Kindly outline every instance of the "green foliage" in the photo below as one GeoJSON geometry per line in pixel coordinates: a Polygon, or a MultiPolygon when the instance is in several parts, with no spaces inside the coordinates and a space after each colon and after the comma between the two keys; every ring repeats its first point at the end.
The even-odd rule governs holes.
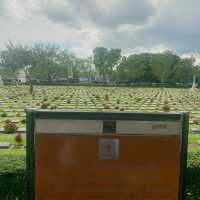
{"type": "Polygon", "coordinates": [[[163,107],[163,111],[165,112],[169,112],[170,110],[170,106],[167,104],[166,103],[163,107]]]}
{"type": "Polygon", "coordinates": [[[94,62],[96,69],[99,73],[99,75],[100,75],[104,76],[105,74],[106,59],[107,57],[108,52],[107,48],[101,47],[96,47],[93,52],[94,54],[94,62]]]}
{"type": "Polygon", "coordinates": [[[178,81],[176,82],[187,84],[185,83],[191,82],[193,75],[193,71],[191,69],[192,63],[190,59],[184,59],[178,63],[177,64],[175,67],[176,68],[175,79],[178,81]]]}
{"type": "Polygon", "coordinates": [[[188,165],[187,176],[187,185],[186,189],[187,193],[187,199],[185,200],[199,200],[200,198],[200,152],[191,152],[193,153],[189,153],[188,159],[189,159],[188,165]]]}
{"type": "Polygon", "coordinates": [[[34,90],[34,88],[32,84],[30,84],[29,93],[32,94],[33,94],[34,90]]]}
{"type": "Polygon", "coordinates": [[[25,200],[25,183],[26,179],[25,174],[25,152],[20,150],[13,150],[7,151],[1,150],[0,153],[0,199],[5,200],[25,200]]]}
{"type": "Polygon", "coordinates": [[[47,109],[49,105],[49,103],[47,102],[42,102],[41,107],[41,109],[47,109]]]}
{"type": "Polygon", "coordinates": [[[194,68],[192,59],[182,59],[178,56],[169,51],[165,51],[164,53],[154,54],[149,53],[137,54],[130,55],[128,58],[123,58],[120,64],[117,69],[118,73],[118,77],[120,82],[126,82],[131,83],[135,82],[156,83],[160,83],[173,85],[177,83],[187,84],[192,82],[192,77],[194,68]]]}
{"type": "Polygon", "coordinates": [[[2,51],[1,50],[0,59],[0,67],[2,67],[1,74],[3,78],[16,78],[20,69],[25,67],[25,66],[29,65],[31,58],[31,52],[29,47],[20,44],[16,45],[9,41],[6,46],[6,49],[2,51]]]}
{"type": "MultiPolygon", "coordinates": [[[[187,84],[192,82],[192,77],[194,74],[197,78],[197,82],[200,82],[200,68],[194,66],[194,59],[183,59],[169,50],[162,53],[151,53],[133,54],[127,57],[121,57],[121,49],[108,49],[104,47],[96,47],[93,51],[93,57],[79,58],[56,45],[38,43],[31,46],[24,46],[20,44],[16,45],[10,42],[6,45],[6,49],[0,52],[0,73],[4,82],[6,82],[7,78],[16,81],[19,74],[22,70],[24,71],[27,79],[30,83],[40,82],[47,83],[52,83],[55,81],[68,81],[72,80],[78,83],[79,77],[87,77],[88,81],[94,80],[95,76],[99,79],[97,81],[119,83],[129,83],[141,82],[149,84],[154,83],[158,83],[174,85],[175,83],[187,84]],[[95,66],[95,70],[93,66],[93,62],[95,66]]],[[[32,89],[30,87],[30,93],[32,93],[32,89]]]]}
{"type": "MultiPolygon", "coordinates": [[[[0,141],[5,141],[9,142],[13,145],[16,145],[15,134],[0,134],[0,141]]],[[[26,134],[22,134],[22,144],[25,145],[26,143],[26,134]]]]}
{"type": "Polygon", "coordinates": [[[94,56],[94,61],[95,67],[103,81],[107,81],[106,80],[107,77],[109,81],[113,78],[114,67],[119,64],[119,62],[121,58],[121,50],[119,49],[114,49],[108,50],[107,48],[103,47],[96,47],[93,52],[94,56]]]}
{"type": "Polygon", "coordinates": [[[200,134],[190,134],[189,137],[188,143],[191,144],[196,143],[194,142],[200,141],[200,134]]]}
{"type": "Polygon", "coordinates": [[[7,117],[7,113],[6,112],[2,112],[4,113],[1,113],[1,117],[7,117]]]}
{"type": "Polygon", "coordinates": [[[16,132],[17,128],[16,124],[10,120],[6,120],[4,126],[4,132],[7,134],[14,134],[16,132]]]}

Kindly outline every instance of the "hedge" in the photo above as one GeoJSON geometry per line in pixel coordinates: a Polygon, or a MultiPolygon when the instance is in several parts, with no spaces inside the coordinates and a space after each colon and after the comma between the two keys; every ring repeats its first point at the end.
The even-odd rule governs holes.
{"type": "Polygon", "coordinates": [[[25,197],[25,184],[26,180],[25,173],[25,151],[23,150],[0,150],[0,199],[3,200],[25,200],[24,195],[25,197]]]}
{"type": "Polygon", "coordinates": [[[200,200],[200,152],[190,152],[188,156],[188,162],[187,175],[186,179],[187,183],[186,189],[187,193],[187,200],[200,200]]]}
{"type": "MultiPolygon", "coordinates": [[[[12,152],[2,154],[1,152],[0,155],[0,199],[5,200],[25,200],[25,184],[26,180],[25,175],[25,152],[21,152],[13,153],[14,149],[12,152]]],[[[200,200],[200,152],[190,152],[188,158],[187,183],[187,200],[200,200]]]]}

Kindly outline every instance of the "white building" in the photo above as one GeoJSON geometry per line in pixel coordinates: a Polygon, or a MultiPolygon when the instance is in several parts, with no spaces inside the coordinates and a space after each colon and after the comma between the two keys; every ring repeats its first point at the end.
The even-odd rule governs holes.
{"type": "Polygon", "coordinates": [[[2,82],[1,74],[0,76],[0,85],[3,85],[3,80],[2,82]]]}
{"type": "Polygon", "coordinates": [[[26,80],[26,75],[24,70],[20,70],[18,75],[17,80],[22,83],[26,83],[27,79],[26,80]]]}

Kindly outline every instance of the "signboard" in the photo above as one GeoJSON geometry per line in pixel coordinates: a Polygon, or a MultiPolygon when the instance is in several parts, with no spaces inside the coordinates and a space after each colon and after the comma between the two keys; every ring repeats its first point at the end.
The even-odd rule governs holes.
{"type": "Polygon", "coordinates": [[[28,177],[27,190],[27,199],[32,200],[98,200],[102,199],[107,200],[184,200],[184,186],[185,184],[184,177],[186,166],[188,121],[188,113],[125,113],[77,112],[30,111],[27,114],[27,173],[28,177]]]}

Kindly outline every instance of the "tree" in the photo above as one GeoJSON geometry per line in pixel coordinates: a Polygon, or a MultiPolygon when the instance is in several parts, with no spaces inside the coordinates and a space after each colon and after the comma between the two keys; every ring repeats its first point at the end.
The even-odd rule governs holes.
{"type": "Polygon", "coordinates": [[[117,70],[117,82],[125,82],[123,83],[127,82],[130,82],[130,77],[129,68],[127,64],[127,59],[124,55],[121,60],[121,63],[118,65],[117,70]]]}
{"type": "Polygon", "coordinates": [[[99,74],[101,78],[105,81],[107,79],[109,82],[112,78],[113,72],[115,67],[119,64],[121,57],[121,50],[119,49],[114,49],[108,50],[107,48],[102,47],[98,47],[93,50],[94,55],[94,61],[95,67],[99,74]]]}
{"type": "Polygon", "coordinates": [[[117,65],[119,65],[122,55],[121,57],[121,49],[111,49],[111,50],[107,52],[106,64],[105,71],[105,72],[108,77],[109,81],[113,78],[114,78],[113,75],[114,75],[113,73],[115,69],[116,67],[117,69],[117,65]]]}
{"type": "Polygon", "coordinates": [[[175,66],[176,70],[174,78],[175,78],[176,82],[186,84],[191,82],[192,81],[193,73],[193,65],[190,59],[184,59],[182,60],[175,66]]]}
{"type": "Polygon", "coordinates": [[[127,59],[125,58],[122,59],[122,63],[119,65],[118,70],[121,81],[126,77],[128,78],[126,78],[129,83],[134,82],[143,82],[152,83],[150,82],[154,81],[155,77],[152,71],[151,61],[150,58],[150,54],[145,53],[143,54],[136,54],[130,55],[127,59]]]}
{"type": "Polygon", "coordinates": [[[94,61],[95,67],[99,74],[101,78],[105,79],[106,72],[105,68],[106,69],[107,56],[108,52],[107,48],[101,47],[96,47],[93,51],[94,57],[94,61]]]}
{"type": "Polygon", "coordinates": [[[88,81],[90,81],[94,78],[95,72],[95,70],[93,66],[93,60],[91,56],[87,56],[89,57],[81,59],[80,58],[79,65],[80,76],[87,77],[88,79],[88,81]]]}
{"type": "Polygon", "coordinates": [[[31,52],[32,53],[31,66],[27,71],[29,77],[31,77],[31,79],[42,79],[47,80],[50,82],[51,82],[55,79],[68,76],[67,75],[64,66],[59,64],[59,57],[60,49],[58,46],[54,45],[53,45],[38,43],[33,46],[31,52]]]}
{"type": "Polygon", "coordinates": [[[198,83],[200,79],[200,68],[194,66],[194,60],[192,57],[189,59],[183,59],[169,50],[162,53],[155,54],[151,53],[134,54],[127,57],[121,57],[121,49],[108,49],[104,47],[96,47],[93,52],[93,57],[79,58],[65,49],[61,49],[59,46],[48,44],[37,43],[31,46],[27,46],[19,44],[16,45],[9,41],[5,49],[0,52],[0,72],[2,79],[9,78],[16,80],[19,72],[23,69],[25,72],[27,78],[31,84],[35,80],[42,80],[50,82],[57,80],[61,80],[70,78],[79,79],[80,76],[86,77],[90,81],[96,74],[105,82],[118,82],[131,83],[144,82],[148,84],[155,83],[163,83],[172,85],[178,83],[189,84],[192,80],[192,75],[197,77],[198,83]],[[93,66],[94,63],[95,69],[93,66]]]}
{"type": "Polygon", "coordinates": [[[129,82],[127,83],[136,82],[144,82],[148,84],[153,83],[157,83],[157,82],[169,84],[176,84],[176,82],[187,83],[191,81],[191,76],[193,69],[193,62],[189,59],[182,59],[178,56],[174,54],[170,51],[165,51],[165,52],[157,54],[141,53],[143,54],[135,54],[131,55],[127,58],[123,58],[120,64],[117,69],[118,77],[121,82],[129,82]]]}
{"type": "Polygon", "coordinates": [[[175,82],[174,76],[176,68],[174,67],[181,59],[181,58],[169,51],[165,51],[164,53],[156,54],[152,54],[152,56],[151,63],[153,72],[158,79],[161,83],[165,83],[174,84],[175,82]]]}
{"type": "Polygon", "coordinates": [[[29,47],[19,44],[15,45],[10,40],[6,45],[6,49],[0,52],[0,67],[2,68],[1,73],[1,74],[3,78],[11,78],[16,79],[20,70],[23,69],[30,64],[31,54],[29,47]]]}
{"type": "Polygon", "coordinates": [[[76,61],[77,59],[75,55],[65,50],[64,50],[59,53],[58,58],[59,64],[63,66],[65,70],[66,78],[71,78],[73,75],[73,68],[75,67],[76,61]]]}

